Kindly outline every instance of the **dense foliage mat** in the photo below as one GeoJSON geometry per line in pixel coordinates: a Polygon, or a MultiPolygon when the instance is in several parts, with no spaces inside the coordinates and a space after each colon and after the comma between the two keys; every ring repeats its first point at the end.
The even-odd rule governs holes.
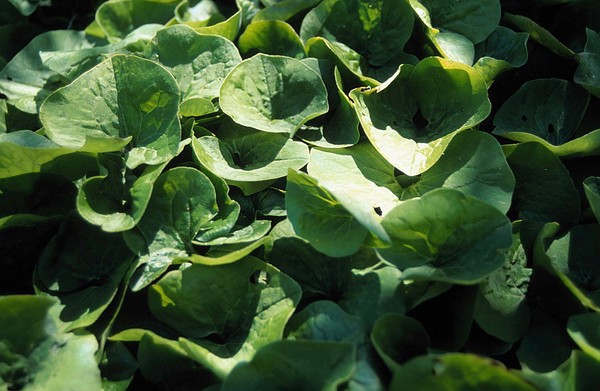
{"type": "Polygon", "coordinates": [[[589,0],[85,0],[0,0],[0,390],[368,390],[592,390],[600,384],[600,2],[589,0]]]}

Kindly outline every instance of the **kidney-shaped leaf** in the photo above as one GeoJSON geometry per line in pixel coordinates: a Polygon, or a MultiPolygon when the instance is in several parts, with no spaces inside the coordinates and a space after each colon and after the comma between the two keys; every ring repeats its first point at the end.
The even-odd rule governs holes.
{"type": "Polygon", "coordinates": [[[317,180],[303,173],[290,170],[288,174],[288,178],[285,201],[289,219],[295,232],[301,237],[309,241],[314,248],[327,255],[334,257],[340,257],[355,254],[370,234],[384,242],[390,240],[382,227],[377,214],[370,205],[363,203],[361,199],[355,196],[321,186],[317,180]]]}
{"type": "Polygon", "coordinates": [[[134,168],[142,164],[158,164],[169,160],[177,154],[181,133],[181,128],[177,115],[179,100],[179,89],[173,76],[165,69],[154,62],[129,55],[115,55],[82,75],[70,84],[56,91],[45,100],[40,110],[40,118],[50,139],[62,146],[86,151],[99,152],[118,151],[125,147],[128,151],[127,164],[128,168],[134,168]]]}
{"type": "Polygon", "coordinates": [[[285,340],[273,343],[260,349],[250,362],[241,364],[233,370],[222,386],[224,391],[233,391],[240,390],[257,391],[283,389],[293,386],[308,390],[336,391],[341,383],[349,380],[355,368],[355,357],[356,353],[354,345],[342,342],[322,341],[297,341],[285,340]]]}
{"type": "Polygon", "coordinates": [[[410,0],[416,10],[418,15],[427,22],[442,31],[449,31],[463,35],[468,38],[474,43],[479,43],[492,33],[497,26],[501,16],[500,2],[496,0],[458,0],[450,2],[443,0],[410,0]],[[422,13],[422,8],[414,6],[418,2],[428,10],[428,15],[422,13]]]}
{"type": "Polygon", "coordinates": [[[509,209],[515,183],[515,179],[498,142],[495,138],[486,133],[471,130],[458,133],[451,141],[441,158],[428,170],[422,174],[418,182],[405,189],[402,195],[403,199],[421,195],[436,188],[442,187],[455,189],[474,197],[494,206],[505,214],[509,209]]]}
{"type": "Polygon", "coordinates": [[[219,90],[225,77],[241,60],[238,50],[232,42],[220,36],[199,34],[186,25],[176,25],[159,30],[146,51],[147,56],[151,59],[155,59],[170,70],[177,82],[185,98],[196,97],[211,100],[219,97],[219,90]]]}
{"type": "Polygon", "coordinates": [[[433,45],[441,52],[444,57],[470,65],[473,61],[474,51],[474,44],[483,41],[498,25],[501,13],[500,1],[496,0],[458,0],[449,2],[444,0],[410,0],[410,4],[426,27],[426,32],[433,45]]]}
{"type": "MultiPolygon", "coordinates": [[[[414,20],[414,14],[406,0],[390,0],[375,2],[365,0],[337,1],[329,1],[328,13],[319,35],[344,43],[366,57],[370,63],[376,66],[383,66],[403,54],[404,47],[412,33],[414,20]]],[[[320,12],[316,9],[310,12],[320,12]]]]}
{"type": "Polygon", "coordinates": [[[365,90],[354,89],[351,93],[351,97],[356,103],[356,109],[365,132],[373,145],[391,164],[408,175],[417,175],[431,167],[441,156],[456,131],[474,126],[487,116],[491,107],[487,95],[486,83],[479,73],[466,65],[436,57],[431,57],[422,61],[414,67],[403,65],[393,77],[377,88],[365,90]]]}
{"type": "Polygon", "coordinates": [[[294,134],[300,126],[309,120],[327,112],[329,108],[327,100],[327,91],[322,79],[316,72],[307,65],[298,60],[288,57],[259,54],[242,62],[231,71],[224,81],[220,91],[220,102],[222,110],[239,124],[269,132],[294,134]]]}
{"type": "Polygon", "coordinates": [[[465,284],[469,284],[477,282],[504,264],[508,249],[512,243],[512,230],[509,220],[497,209],[477,199],[465,195],[459,191],[448,189],[436,189],[419,198],[406,201],[396,207],[384,217],[382,224],[392,240],[392,247],[377,250],[381,258],[392,263],[404,271],[402,277],[406,279],[423,279],[465,284]]]}
{"type": "Polygon", "coordinates": [[[527,82],[504,103],[494,118],[494,134],[517,141],[536,141],[543,140],[552,145],[561,145],[571,140],[587,108],[590,97],[586,91],[576,85],[565,80],[555,79],[540,79],[527,82]]]}
{"type": "Polygon", "coordinates": [[[569,172],[561,161],[551,152],[538,143],[527,142],[518,145],[508,156],[507,160],[519,186],[515,190],[513,201],[513,206],[519,213],[520,219],[539,222],[557,222],[563,225],[573,225],[579,220],[579,196],[569,172]]]}
{"type": "Polygon", "coordinates": [[[170,272],[149,290],[149,305],[152,312],[158,319],[175,329],[184,337],[180,341],[182,347],[190,357],[207,367],[219,377],[224,378],[238,362],[250,359],[259,348],[282,337],[285,324],[293,312],[301,296],[301,288],[290,278],[271,266],[255,258],[247,257],[232,264],[215,266],[193,265],[183,270],[170,272]]]}
{"type": "Polygon", "coordinates": [[[272,180],[283,177],[287,174],[288,169],[300,169],[308,162],[308,147],[303,143],[295,141],[284,135],[268,133],[229,123],[219,129],[218,138],[213,136],[205,136],[198,139],[194,139],[192,144],[196,158],[202,166],[229,182],[233,184],[248,182],[258,182],[272,180]]]}
{"type": "Polygon", "coordinates": [[[394,167],[387,162],[369,143],[360,143],[352,147],[337,150],[312,149],[310,155],[308,166],[308,173],[326,187],[361,198],[363,202],[384,215],[399,203],[398,195],[402,189],[394,177],[394,167]]]}
{"type": "Polygon", "coordinates": [[[163,0],[142,1],[136,0],[113,0],[105,2],[98,7],[95,17],[96,22],[103,32],[110,40],[117,41],[123,38],[136,28],[146,24],[163,24],[169,21],[174,15],[175,6],[177,5],[177,1],[163,0]]]}

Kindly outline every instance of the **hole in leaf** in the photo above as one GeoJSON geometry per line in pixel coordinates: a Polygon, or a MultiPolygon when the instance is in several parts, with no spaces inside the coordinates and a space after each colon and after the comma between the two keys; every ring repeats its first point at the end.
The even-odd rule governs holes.
{"type": "Polygon", "coordinates": [[[423,129],[427,126],[429,122],[428,121],[423,115],[420,108],[419,108],[413,117],[412,120],[413,123],[418,130],[423,129]]]}
{"type": "Polygon", "coordinates": [[[554,125],[552,124],[548,124],[547,131],[550,134],[554,133],[555,131],[554,125]]]}
{"type": "Polygon", "coordinates": [[[250,282],[255,285],[263,285],[268,286],[271,280],[271,278],[270,274],[263,270],[256,270],[250,277],[250,282]]]}
{"type": "Polygon", "coordinates": [[[522,115],[521,119],[524,121],[527,121],[528,119],[529,118],[525,115],[522,115]]]}
{"type": "Polygon", "coordinates": [[[374,207],[373,209],[378,216],[382,216],[382,211],[380,207],[374,207]]]}
{"type": "Polygon", "coordinates": [[[9,81],[13,81],[14,80],[10,77],[8,76],[5,78],[9,81]]]}

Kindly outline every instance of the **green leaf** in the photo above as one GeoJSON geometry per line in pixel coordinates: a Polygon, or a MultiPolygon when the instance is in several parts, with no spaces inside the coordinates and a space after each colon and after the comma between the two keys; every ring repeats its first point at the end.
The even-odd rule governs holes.
{"type": "MultiPolygon", "coordinates": [[[[340,73],[337,67],[334,70],[335,91],[328,89],[331,111],[326,115],[318,118],[310,122],[301,128],[296,135],[301,138],[306,142],[315,146],[326,148],[343,148],[351,146],[357,143],[360,137],[359,128],[359,121],[353,103],[344,92],[340,73]],[[336,105],[330,103],[335,100],[336,94],[339,99],[336,105]]],[[[333,64],[327,60],[317,60],[318,67],[326,68],[333,64]]],[[[323,78],[323,72],[321,74],[323,78]]]]}
{"type": "Polygon", "coordinates": [[[0,178],[12,177],[24,174],[41,172],[60,175],[73,180],[77,179],[97,168],[96,155],[89,153],[81,153],[69,148],[62,147],[42,136],[28,130],[21,130],[0,135],[0,178]]]}
{"type": "Polygon", "coordinates": [[[40,56],[44,65],[64,78],[66,83],[71,81],[100,63],[112,54],[116,53],[141,52],[161,27],[160,25],[143,25],[129,33],[124,39],[116,43],[103,46],[97,46],[76,50],[64,50],[60,51],[40,52],[40,56]]]}
{"type": "Polygon", "coordinates": [[[409,0],[410,4],[426,28],[426,34],[438,51],[446,58],[466,64],[471,65],[474,58],[474,44],[484,41],[498,26],[500,19],[501,9],[499,0],[487,0],[483,1],[473,0],[459,0],[452,2],[441,0],[409,0]]]}
{"type": "Polygon", "coordinates": [[[587,313],[583,314],[575,315],[569,318],[567,326],[567,331],[571,337],[583,351],[595,359],[600,362],[600,314],[596,313],[587,313]]]}
{"type": "Polygon", "coordinates": [[[348,281],[339,301],[339,305],[350,314],[358,316],[370,327],[382,316],[389,313],[395,313],[402,314],[406,311],[403,289],[403,282],[401,279],[401,272],[395,267],[384,265],[373,270],[359,271],[352,271],[348,277],[348,281]]]}
{"type": "Polygon", "coordinates": [[[580,390],[593,389],[600,379],[599,373],[600,367],[598,360],[582,351],[577,350],[573,350],[567,360],[554,371],[543,373],[537,373],[529,371],[524,371],[521,375],[523,378],[540,389],[557,391],[562,390],[580,390]]]}
{"type": "Polygon", "coordinates": [[[247,54],[265,53],[265,54],[286,56],[300,59],[305,57],[304,47],[302,42],[294,30],[292,26],[285,22],[277,20],[265,20],[263,21],[253,21],[245,30],[241,35],[238,41],[238,45],[242,53],[247,54]]]}
{"type": "Polygon", "coordinates": [[[13,295],[0,297],[0,378],[0,386],[10,387],[5,389],[51,390],[68,389],[102,390],[99,371],[94,355],[99,346],[93,335],[58,334],[50,316],[51,307],[57,302],[48,298],[36,296],[13,295]],[[71,376],[75,372],[79,376],[71,376]]]}
{"type": "Polygon", "coordinates": [[[401,191],[401,187],[396,181],[394,174],[394,168],[368,143],[362,142],[350,148],[331,150],[312,148],[307,169],[309,174],[318,181],[320,185],[336,194],[341,193],[358,198],[379,214],[384,215],[399,203],[398,195],[401,191]]]}
{"type": "Polygon", "coordinates": [[[380,390],[384,387],[380,378],[379,363],[369,342],[367,324],[358,316],[349,314],[332,301],[320,300],[310,304],[304,309],[293,316],[288,323],[286,330],[288,334],[287,339],[294,340],[336,341],[353,343],[356,347],[356,368],[348,384],[349,389],[380,390]]]}
{"type": "Polygon", "coordinates": [[[177,167],[163,173],[156,180],[146,212],[137,225],[135,229],[125,232],[124,236],[129,246],[134,252],[142,257],[138,263],[145,269],[141,272],[145,277],[135,285],[137,290],[146,285],[165,271],[174,257],[183,256],[193,251],[192,241],[199,232],[203,225],[210,221],[218,212],[215,189],[210,180],[202,173],[194,168],[186,167],[177,167]]]}
{"type": "Polygon", "coordinates": [[[457,131],[475,126],[488,115],[490,108],[485,82],[478,72],[462,64],[435,57],[431,57],[422,61],[416,66],[402,65],[396,74],[383,84],[373,89],[352,90],[350,96],[356,103],[356,109],[365,132],[373,145],[391,164],[408,175],[417,175],[429,169],[442,155],[450,141],[457,131]]]}
{"type": "Polygon", "coordinates": [[[504,103],[494,118],[494,134],[517,141],[534,141],[543,140],[549,144],[557,146],[562,145],[575,138],[576,131],[586,111],[590,97],[586,91],[567,81],[558,79],[540,79],[527,82],[504,103]]]}
{"type": "Polygon", "coordinates": [[[177,6],[175,10],[175,18],[177,22],[184,23],[194,28],[199,28],[209,26],[223,21],[225,18],[220,12],[216,4],[213,0],[182,0],[177,6]]]}
{"type": "Polygon", "coordinates": [[[109,341],[105,347],[100,367],[102,378],[102,386],[105,391],[125,391],[129,386],[138,367],[138,363],[134,357],[123,343],[109,341]]]}
{"type": "Polygon", "coordinates": [[[265,20],[277,20],[286,21],[306,9],[311,8],[320,3],[320,0],[282,0],[258,11],[251,21],[255,22],[265,20]]]}
{"type": "Polygon", "coordinates": [[[389,266],[375,267],[378,261],[371,250],[361,251],[350,257],[330,257],[318,252],[305,241],[294,234],[288,221],[284,221],[276,226],[269,235],[274,238],[273,246],[268,258],[268,262],[279,268],[291,277],[301,285],[306,296],[316,295],[336,302],[349,314],[359,316],[369,327],[378,317],[390,312],[405,313],[405,301],[400,276],[401,272],[396,268],[389,266]]]}
{"type": "Polygon", "coordinates": [[[538,309],[532,310],[531,323],[527,332],[522,339],[516,354],[522,366],[536,372],[548,372],[556,369],[568,359],[572,352],[574,346],[565,329],[565,325],[563,319],[558,319],[538,309]],[[552,346],[552,349],[547,349],[548,346],[552,346]]]}
{"type": "Polygon", "coordinates": [[[561,42],[547,30],[529,18],[521,15],[516,15],[506,12],[503,16],[503,20],[515,26],[521,30],[530,34],[531,38],[557,55],[570,59],[574,59],[577,55],[570,49],[561,42]]]}
{"type": "Polygon", "coordinates": [[[82,183],[77,198],[77,209],[81,216],[89,222],[100,227],[106,232],[119,232],[131,229],[140,221],[149,203],[154,183],[164,168],[166,163],[154,166],[147,166],[138,178],[127,172],[123,158],[119,156],[105,156],[100,159],[107,172],[103,175],[89,178],[82,183]]]}
{"type": "Polygon", "coordinates": [[[70,50],[79,50],[92,46],[85,38],[84,33],[71,30],[55,30],[38,35],[13,58],[0,72],[0,93],[6,95],[19,110],[29,113],[37,113],[40,105],[49,94],[63,84],[60,76],[44,65],[40,56],[40,52],[46,52],[70,50]]]}
{"type": "Polygon", "coordinates": [[[168,161],[177,154],[181,135],[181,129],[177,116],[179,100],[179,90],[175,81],[171,74],[156,63],[133,56],[116,55],[90,70],[67,86],[55,92],[46,99],[40,110],[40,118],[50,139],[62,146],[85,151],[98,152],[112,152],[127,147],[127,166],[132,169],[142,164],[158,164],[168,161]],[[98,84],[99,79],[103,80],[103,84],[98,84]]]}
{"type": "Polygon", "coordinates": [[[230,184],[240,187],[247,194],[252,193],[243,187],[247,183],[270,181],[283,177],[287,174],[288,169],[298,169],[304,166],[308,160],[308,149],[306,145],[300,142],[294,141],[285,135],[262,132],[254,129],[243,127],[227,121],[219,130],[218,137],[206,136],[194,139],[192,144],[195,156],[202,166],[224,179],[230,184]]]}
{"type": "Polygon", "coordinates": [[[436,163],[428,170],[423,173],[418,181],[405,189],[402,194],[403,199],[422,195],[439,187],[454,189],[492,205],[505,214],[509,209],[515,184],[515,180],[513,175],[498,142],[491,136],[483,132],[469,131],[463,131],[453,137],[444,153],[436,163]]]}
{"type": "Polygon", "coordinates": [[[170,71],[176,79],[184,99],[193,97],[205,99],[210,101],[219,97],[219,90],[225,77],[241,60],[238,50],[232,42],[220,36],[198,34],[191,28],[184,25],[175,25],[158,31],[149,46],[145,49],[145,53],[148,58],[158,61],[170,71]]]}
{"type": "Polygon", "coordinates": [[[141,26],[147,24],[163,24],[169,21],[174,15],[174,11],[178,1],[152,0],[110,0],[100,5],[97,10],[95,20],[108,39],[114,42],[124,38],[132,31],[141,26]]]}
{"type": "Polygon", "coordinates": [[[441,355],[431,355],[418,357],[408,362],[395,372],[390,387],[390,391],[402,390],[406,388],[413,390],[423,390],[442,389],[450,391],[467,390],[479,390],[510,391],[514,390],[525,391],[533,391],[537,388],[506,369],[504,365],[498,361],[470,354],[460,353],[449,353],[441,355]]]}
{"type": "Polygon", "coordinates": [[[520,219],[536,222],[549,222],[554,221],[567,226],[574,224],[579,220],[579,197],[568,171],[558,158],[538,143],[529,142],[518,145],[507,158],[518,185],[513,198],[513,206],[519,213],[520,219]]]}
{"type": "Polygon", "coordinates": [[[392,240],[391,248],[376,249],[380,257],[403,270],[402,279],[421,279],[466,284],[476,283],[503,265],[506,258],[506,253],[512,242],[511,227],[507,218],[495,208],[478,200],[451,189],[438,189],[427,193],[420,198],[405,201],[396,207],[384,217],[382,224],[392,240]]]}
{"type": "Polygon", "coordinates": [[[477,0],[460,0],[452,2],[448,2],[443,0],[409,0],[417,14],[423,21],[427,25],[443,32],[448,31],[463,35],[474,43],[478,43],[484,41],[496,28],[500,20],[501,9],[499,1],[495,0],[475,1],[477,0]]]}
{"type": "MultiPolygon", "coordinates": [[[[327,7],[327,16],[318,32],[313,32],[312,36],[320,35],[331,41],[337,41],[349,46],[365,57],[369,63],[375,66],[383,66],[391,62],[396,66],[395,60],[403,54],[404,47],[412,33],[414,20],[414,14],[406,1],[402,0],[370,1],[362,0],[353,0],[349,1],[326,1],[321,8],[327,7]]],[[[305,32],[308,27],[304,23],[309,23],[311,16],[307,15],[302,26],[305,32]]],[[[323,12],[317,9],[310,11],[314,13],[323,12]]],[[[304,40],[309,38],[304,34],[304,40]]]]}
{"type": "Polygon", "coordinates": [[[66,330],[70,330],[91,325],[99,318],[116,296],[119,285],[132,263],[133,256],[120,235],[106,233],[94,226],[88,224],[72,215],[63,221],[59,231],[48,243],[40,257],[34,275],[34,283],[37,290],[56,297],[61,301],[56,313],[57,319],[66,330]]]}
{"type": "Polygon", "coordinates": [[[251,127],[267,132],[294,134],[300,126],[309,120],[327,112],[329,108],[327,101],[327,92],[322,80],[316,72],[298,60],[286,57],[259,54],[251,58],[243,61],[234,68],[226,77],[220,91],[220,102],[222,110],[240,125],[251,127]]]}
{"type": "Polygon", "coordinates": [[[237,246],[231,246],[223,245],[212,248],[206,256],[195,254],[193,254],[187,257],[177,259],[178,262],[189,262],[193,264],[197,264],[213,266],[229,264],[240,260],[251,254],[255,250],[260,247],[268,245],[272,242],[270,237],[263,237],[247,245],[244,242],[243,247],[237,246]]]}
{"type": "MultiPolygon", "coordinates": [[[[600,129],[597,129],[558,146],[552,144],[534,135],[527,133],[516,132],[512,133],[506,133],[503,137],[511,138],[521,142],[535,142],[540,144],[553,153],[554,155],[563,159],[569,159],[581,157],[596,156],[600,155],[600,129]]],[[[506,154],[510,154],[516,147],[516,145],[504,145],[503,148],[506,154]]]]}
{"type": "Polygon", "coordinates": [[[242,23],[242,11],[240,10],[227,19],[221,22],[211,25],[200,27],[195,28],[196,31],[202,34],[218,35],[231,41],[235,41],[238,36],[242,23]]]}
{"type": "Polygon", "coordinates": [[[417,356],[425,355],[430,344],[429,338],[427,333],[420,323],[413,318],[397,314],[390,313],[381,317],[375,322],[371,335],[371,340],[378,353],[390,371],[393,372],[400,367],[401,364],[417,356]]]}
{"type": "Polygon", "coordinates": [[[268,220],[256,220],[249,225],[233,231],[226,235],[205,242],[199,241],[194,241],[194,244],[206,246],[215,246],[230,244],[246,243],[256,241],[268,233],[271,228],[271,222],[268,220]]]}
{"type": "Polygon", "coordinates": [[[600,177],[589,177],[584,180],[583,185],[586,197],[595,216],[600,223],[600,177]]]}
{"type": "Polygon", "coordinates": [[[594,260],[600,256],[600,242],[596,239],[600,233],[600,225],[594,224],[576,225],[568,232],[557,237],[555,236],[558,230],[556,224],[547,224],[535,243],[534,256],[534,261],[556,275],[571,292],[583,305],[596,311],[600,311],[600,292],[598,288],[600,284],[600,267],[594,260]]]}
{"type": "Polygon", "coordinates": [[[529,33],[517,33],[505,27],[499,26],[484,41],[475,46],[475,53],[477,60],[473,67],[480,72],[489,85],[501,74],[512,69],[523,66],[528,60],[527,44],[529,37],[529,33]]]}
{"type": "Polygon", "coordinates": [[[335,257],[347,256],[356,253],[367,238],[369,232],[382,241],[388,240],[387,235],[381,226],[376,212],[368,205],[363,204],[360,199],[338,191],[333,191],[320,185],[317,180],[303,173],[290,170],[288,173],[286,193],[286,208],[288,212],[288,217],[296,233],[310,242],[313,247],[324,254],[335,257]]]}
{"type": "Polygon", "coordinates": [[[198,366],[193,360],[188,357],[177,341],[167,339],[150,332],[145,332],[139,342],[137,354],[139,365],[139,370],[143,377],[163,389],[173,389],[184,390],[205,389],[206,386],[217,382],[217,379],[206,369],[198,366]]]}
{"type": "Polygon", "coordinates": [[[372,87],[376,86],[381,83],[368,75],[369,70],[363,56],[344,44],[339,42],[331,42],[322,37],[313,37],[308,40],[305,45],[305,49],[308,56],[332,62],[338,67],[343,80],[351,87],[355,87],[365,85],[372,87]]]}
{"type": "Polygon", "coordinates": [[[273,390],[294,385],[302,384],[302,389],[313,390],[334,391],[341,384],[350,379],[355,367],[354,358],[356,353],[353,345],[347,343],[323,341],[289,341],[285,340],[273,343],[260,349],[251,361],[237,366],[223,384],[223,391],[244,389],[249,391],[256,390],[273,390]]]}
{"type": "Polygon", "coordinates": [[[8,111],[7,101],[5,100],[0,100],[0,135],[5,134],[7,131],[7,125],[6,123],[8,111]]]}
{"type": "Polygon", "coordinates": [[[347,313],[338,305],[331,301],[325,300],[320,300],[310,304],[301,311],[293,315],[286,327],[287,335],[286,339],[295,340],[310,340],[350,342],[356,344],[363,344],[367,334],[367,329],[365,324],[361,318],[347,313]]]}
{"type": "Polygon", "coordinates": [[[574,76],[574,81],[578,84],[582,86],[588,91],[596,97],[600,97],[600,70],[600,33],[594,31],[586,27],[587,41],[585,47],[584,52],[578,54],[579,64],[574,76]]]}
{"type": "MultiPolygon", "coordinates": [[[[200,229],[195,238],[196,241],[205,242],[228,234],[235,224],[240,214],[240,205],[229,197],[229,188],[226,182],[220,177],[205,169],[201,170],[210,180],[215,188],[218,211],[217,215],[210,221],[205,223],[200,229]]],[[[192,139],[192,147],[194,146],[195,138],[192,139]]],[[[193,157],[196,157],[195,152],[193,157]]]]}
{"type": "Polygon", "coordinates": [[[172,327],[186,338],[180,338],[180,344],[190,357],[209,369],[221,378],[225,378],[237,363],[250,359],[259,348],[274,341],[281,339],[284,327],[300,298],[301,292],[300,288],[294,281],[271,266],[255,258],[248,257],[233,264],[217,266],[193,265],[182,271],[173,271],[168,274],[149,290],[149,304],[152,312],[158,319],[172,327]],[[187,282],[182,285],[182,280],[187,282]]]}
{"type": "Polygon", "coordinates": [[[22,15],[29,16],[37,9],[38,5],[49,5],[43,2],[36,0],[30,1],[32,0],[8,0],[22,15]]]}
{"type": "Polygon", "coordinates": [[[526,301],[532,270],[527,267],[527,257],[518,237],[515,237],[504,264],[501,268],[497,270],[480,283],[475,308],[474,317],[479,326],[489,334],[504,341],[514,343],[521,339],[529,326],[530,309],[526,301]]]}

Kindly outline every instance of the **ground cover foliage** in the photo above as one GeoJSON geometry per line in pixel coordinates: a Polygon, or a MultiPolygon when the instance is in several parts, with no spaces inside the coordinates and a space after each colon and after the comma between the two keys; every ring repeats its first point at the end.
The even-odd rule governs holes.
{"type": "Polygon", "coordinates": [[[593,390],[600,381],[600,3],[596,1],[402,0],[152,0],[66,1],[0,0],[0,390],[436,390],[593,390]]]}

